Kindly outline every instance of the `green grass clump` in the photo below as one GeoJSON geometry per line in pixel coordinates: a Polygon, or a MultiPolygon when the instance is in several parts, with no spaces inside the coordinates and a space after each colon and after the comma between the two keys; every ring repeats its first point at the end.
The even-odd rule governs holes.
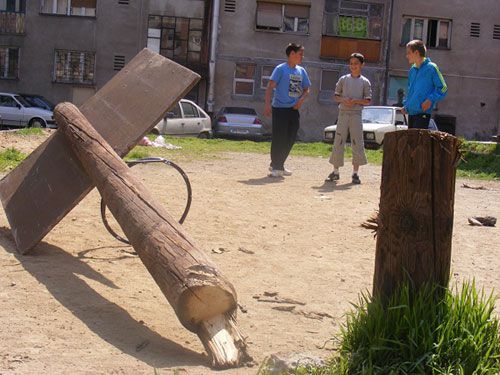
{"type": "Polygon", "coordinates": [[[426,285],[413,295],[408,284],[403,285],[393,296],[385,307],[380,299],[362,295],[354,311],[348,314],[346,322],[341,332],[340,357],[333,368],[340,374],[500,374],[500,344],[499,321],[494,314],[495,296],[485,296],[484,291],[478,292],[474,283],[466,282],[455,295],[448,289],[426,285]]]}
{"type": "Polygon", "coordinates": [[[17,131],[16,130],[16,134],[25,135],[43,135],[43,130],[40,128],[23,128],[17,131]]]}
{"type": "Polygon", "coordinates": [[[12,169],[17,166],[20,162],[26,158],[26,155],[14,148],[8,148],[0,153],[0,172],[4,172],[12,169]]]}

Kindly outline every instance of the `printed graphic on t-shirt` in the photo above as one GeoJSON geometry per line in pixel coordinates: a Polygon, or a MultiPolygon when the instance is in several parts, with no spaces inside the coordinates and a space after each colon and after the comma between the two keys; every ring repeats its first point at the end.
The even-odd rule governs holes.
{"type": "Polygon", "coordinates": [[[303,92],[302,85],[302,79],[303,79],[302,75],[290,74],[289,77],[289,96],[292,97],[299,97],[301,96],[303,92]]]}

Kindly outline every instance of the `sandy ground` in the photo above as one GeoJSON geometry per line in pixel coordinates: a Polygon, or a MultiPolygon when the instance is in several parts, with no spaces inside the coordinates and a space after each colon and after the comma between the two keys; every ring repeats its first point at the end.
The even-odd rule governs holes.
{"type": "MultiPolygon", "coordinates": [[[[372,234],[359,226],[378,208],[381,167],[369,166],[362,170],[363,185],[350,185],[348,168],[344,170],[337,186],[322,182],[330,170],[327,160],[320,158],[291,157],[288,164],[295,174],[282,180],[266,178],[268,156],[253,154],[227,154],[222,157],[180,163],[190,177],[193,188],[193,204],[184,226],[196,243],[205,250],[235,286],[243,311],[239,311],[238,324],[247,336],[250,352],[258,363],[273,353],[311,353],[325,357],[332,354],[331,337],[337,332],[345,314],[360,292],[372,289],[375,241],[372,234]],[[258,301],[267,291],[303,304],[281,304],[258,301]],[[284,306],[292,311],[276,310],[284,306]]],[[[197,337],[184,329],[147,271],[130,247],[125,246],[109,235],[101,223],[98,193],[94,190],[27,256],[17,255],[4,212],[0,211],[0,374],[153,374],[155,367],[162,374],[208,374],[207,358],[197,337]]],[[[500,215],[500,183],[457,180],[452,266],[453,278],[457,280],[475,277],[477,284],[488,290],[500,290],[499,228],[472,227],[467,224],[467,216],[500,215]],[[489,190],[472,190],[461,187],[464,182],[484,186],[489,190]]],[[[174,217],[180,217],[187,196],[181,180],[169,167],[148,165],[135,167],[136,172],[157,198],[168,207],[174,217]]],[[[0,150],[12,146],[29,151],[39,142],[39,137],[21,138],[0,133],[0,150]]],[[[220,374],[256,374],[257,366],[216,372],[220,374]]]]}

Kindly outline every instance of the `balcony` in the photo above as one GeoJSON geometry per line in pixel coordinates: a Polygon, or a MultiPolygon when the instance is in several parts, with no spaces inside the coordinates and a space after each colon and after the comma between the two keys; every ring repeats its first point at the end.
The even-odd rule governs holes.
{"type": "Polygon", "coordinates": [[[25,30],[25,13],[17,12],[4,11],[0,11],[0,34],[24,34],[25,30]]]}
{"type": "Polygon", "coordinates": [[[381,41],[379,40],[362,39],[341,37],[329,36],[322,36],[320,57],[327,59],[348,59],[353,52],[359,52],[363,54],[367,62],[380,62],[381,52],[381,41]]]}

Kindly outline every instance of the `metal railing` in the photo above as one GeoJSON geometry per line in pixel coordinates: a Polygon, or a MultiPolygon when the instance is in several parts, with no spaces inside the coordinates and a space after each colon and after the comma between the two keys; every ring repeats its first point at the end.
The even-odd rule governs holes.
{"type": "Polygon", "coordinates": [[[25,13],[18,12],[0,11],[0,34],[24,34],[25,30],[25,13]]]}

